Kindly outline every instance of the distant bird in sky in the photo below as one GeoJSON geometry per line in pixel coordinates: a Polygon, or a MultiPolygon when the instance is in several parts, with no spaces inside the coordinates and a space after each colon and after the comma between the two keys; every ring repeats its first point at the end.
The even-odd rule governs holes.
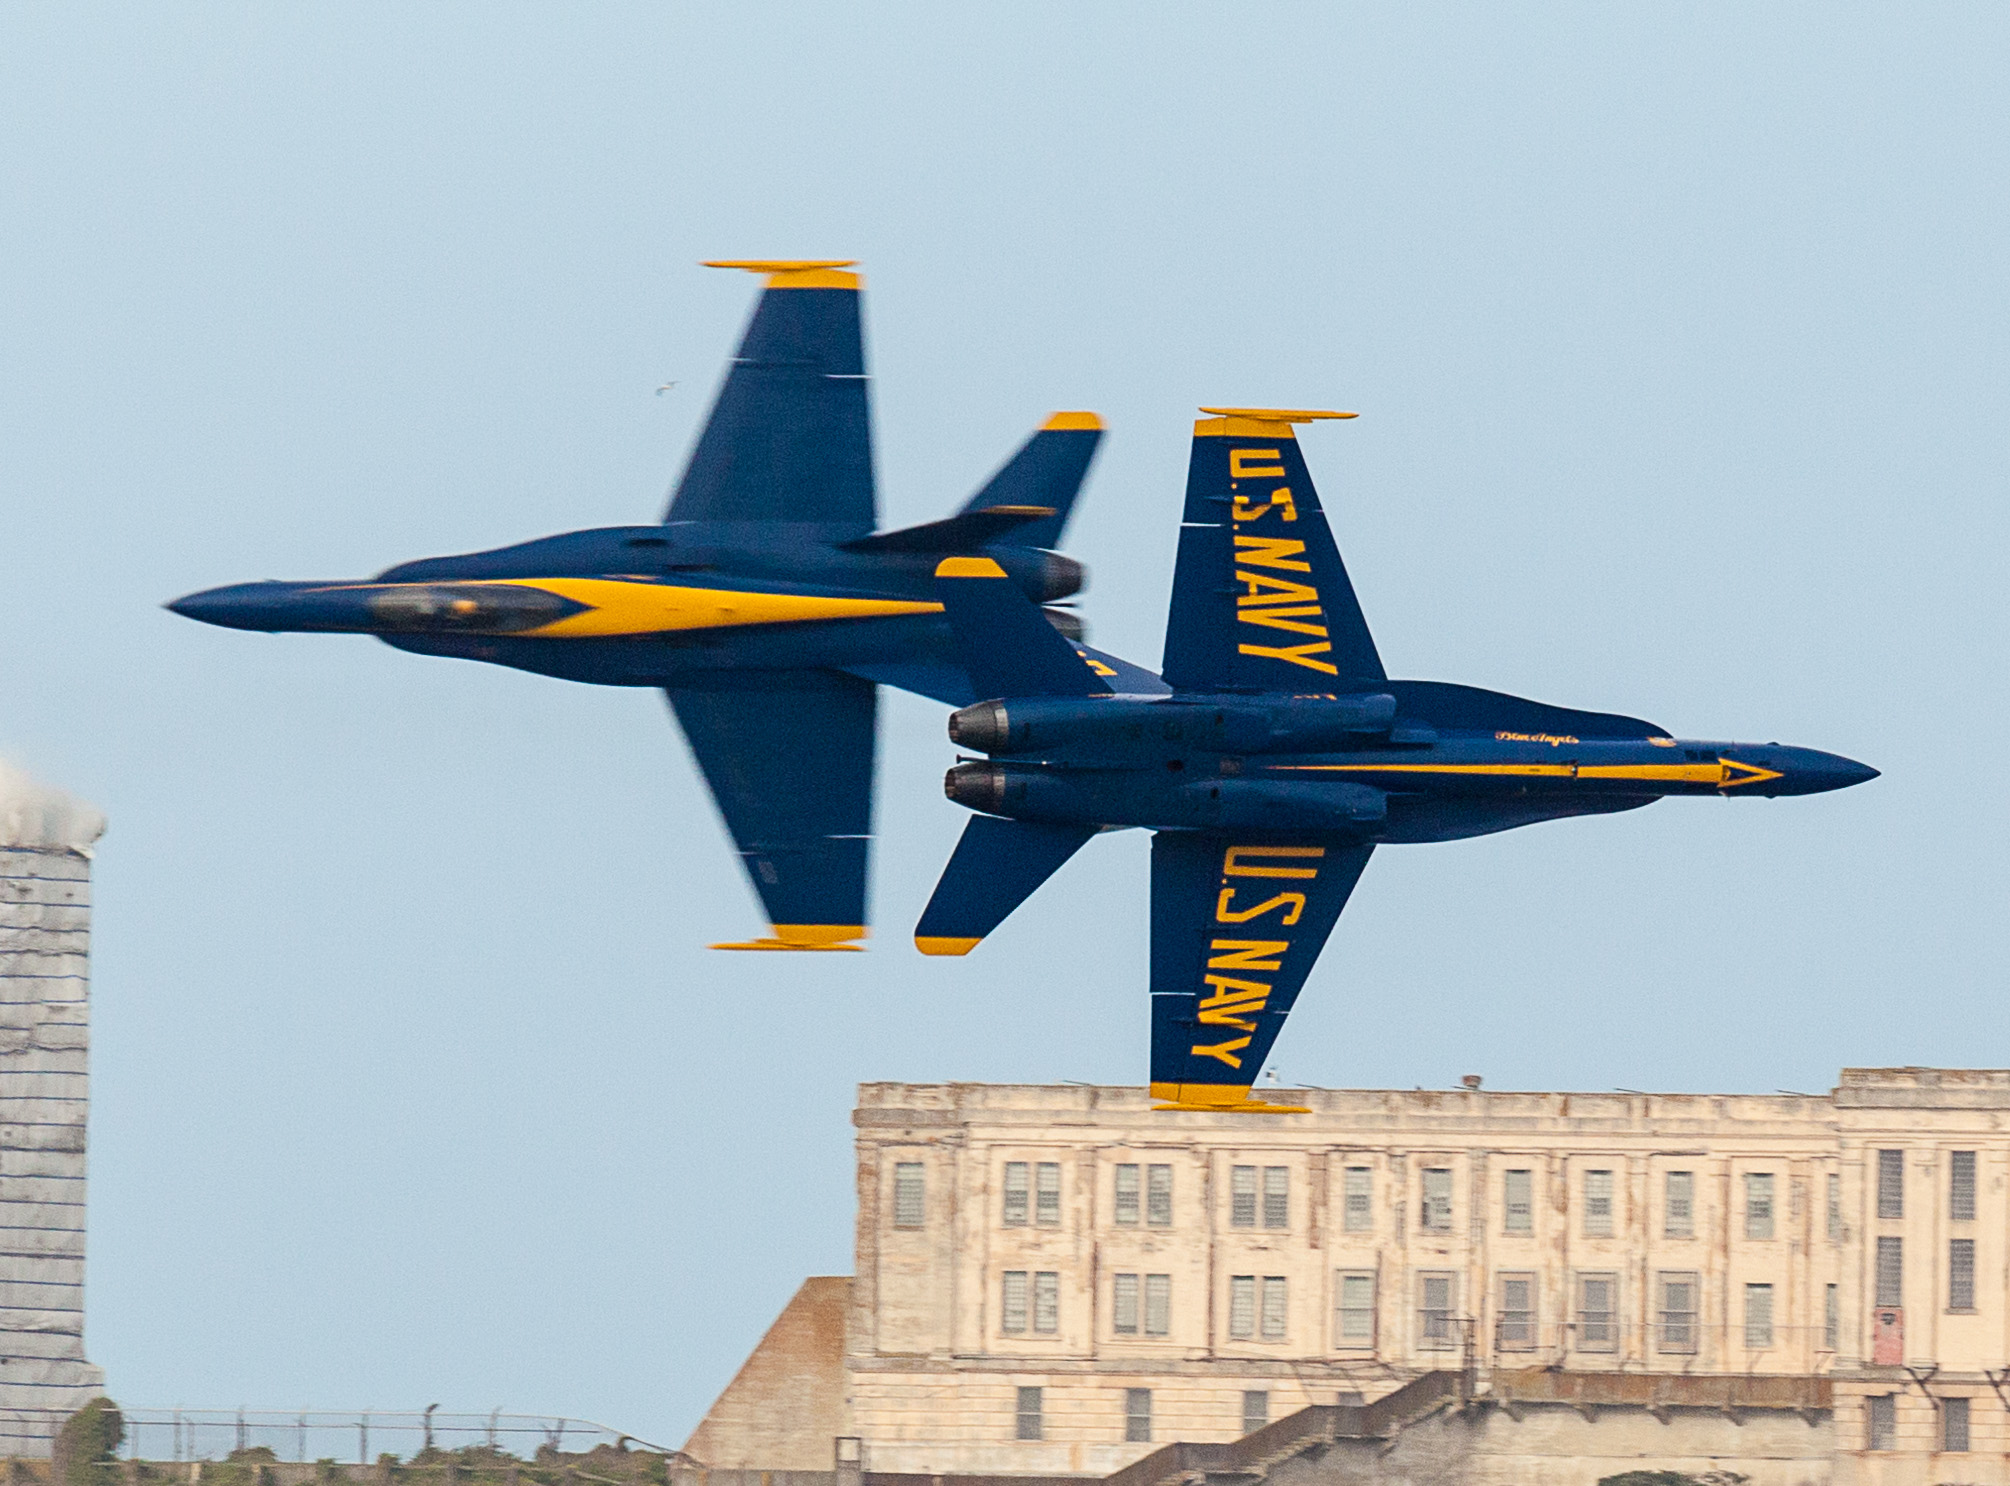
{"type": "Polygon", "coordinates": [[[659,396],[679,385],[674,380],[660,385],[655,390],[655,394],[659,396]]]}

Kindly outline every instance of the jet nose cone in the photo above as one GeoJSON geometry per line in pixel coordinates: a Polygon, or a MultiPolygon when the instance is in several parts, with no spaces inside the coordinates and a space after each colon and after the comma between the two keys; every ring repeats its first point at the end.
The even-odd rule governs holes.
{"type": "Polygon", "coordinates": [[[330,598],[322,585],[269,581],[224,586],[187,595],[164,605],[170,612],[205,623],[243,630],[274,632],[303,629],[363,627],[349,611],[359,609],[358,602],[339,593],[330,598]]]}
{"type": "Polygon", "coordinates": [[[245,590],[263,585],[234,585],[187,595],[162,605],[169,611],[186,618],[220,626],[244,629],[261,629],[269,626],[255,621],[262,617],[260,611],[267,607],[246,599],[245,590]]]}
{"type": "Polygon", "coordinates": [[[1794,793],[1811,793],[1832,791],[1863,783],[1878,777],[1880,771],[1846,757],[1812,750],[1798,749],[1793,751],[1787,775],[1795,787],[1794,793]]]}

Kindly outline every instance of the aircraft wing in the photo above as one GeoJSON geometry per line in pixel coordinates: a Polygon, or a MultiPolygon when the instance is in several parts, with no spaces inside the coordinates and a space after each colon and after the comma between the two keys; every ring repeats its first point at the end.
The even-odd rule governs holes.
{"type": "Polygon", "coordinates": [[[742,858],[745,870],[773,925],[772,938],[713,946],[721,949],[804,950],[858,949],[866,931],[866,891],[871,829],[877,688],[873,683],[835,671],[768,672],[736,684],[666,688],[666,695],[742,858]]]}
{"type": "Polygon", "coordinates": [[[1354,415],[1293,410],[1203,409],[1221,415],[1196,421],[1161,674],[1176,689],[1324,693],[1371,688],[1386,676],[1298,445],[1293,423],[1354,415]]]}
{"type": "Polygon", "coordinates": [[[1165,830],[1154,835],[1151,872],[1151,979],[1152,1009],[1151,1094],[1177,1108],[1276,1112],[1284,1107],[1250,1100],[1250,1090],[1372,851],[1372,846],[1324,837],[1165,830]]]}
{"type": "Polygon", "coordinates": [[[840,261],[735,261],[708,264],[766,273],[765,288],[668,509],[666,521],[781,521],[825,526],[831,538],[842,540],[870,534],[877,522],[860,312],[861,278],[840,261]]]}

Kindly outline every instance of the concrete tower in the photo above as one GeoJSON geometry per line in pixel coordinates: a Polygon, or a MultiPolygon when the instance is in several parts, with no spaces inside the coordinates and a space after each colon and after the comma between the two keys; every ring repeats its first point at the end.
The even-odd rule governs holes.
{"type": "Polygon", "coordinates": [[[88,1088],[88,959],[91,847],[106,825],[99,812],[0,763],[0,1456],[48,1456],[53,1435],[66,1416],[103,1390],[103,1372],[85,1359],[83,1336],[88,1088]]]}

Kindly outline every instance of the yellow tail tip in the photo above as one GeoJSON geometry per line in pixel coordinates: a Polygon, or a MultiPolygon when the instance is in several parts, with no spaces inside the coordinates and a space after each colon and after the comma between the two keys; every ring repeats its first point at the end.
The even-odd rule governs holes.
{"type": "Polygon", "coordinates": [[[959,556],[944,559],[936,568],[934,575],[939,578],[963,578],[1004,579],[1007,575],[1002,567],[991,558],[959,556]]]}
{"type": "Polygon", "coordinates": [[[703,266],[736,269],[768,275],[764,289],[836,289],[857,290],[862,287],[862,275],[845,271],[858,260],[706,260],[703,266]]]}
{"type": "Polygon", "coordinates": [[[1052,414],[1042,426],[1042,431],[1074,431],[1078,430],[1097,431],[1104,429],[1106,424],[1099,414],[1087,411],[1059,411],[1052,414]]]}
{"type": "Polygon", "coordinates": [[[1300,423],[1332,419],[1353,419],[1359,416],[1358,412],[1325,410],[1245,408],[1212,407],[1200,407],[1201,412],[1223,417],[1252,419],[1270,422],[1300,423]]]}
{"type": "Polygon", "coordinates": [[[932,956],[963,956],[969,953],[982,942],[981,937],[962,938],[956,937],[918,936],[914,940],[919,953],[932,956]]]}
{"type": "Polygon", "coordinates": [[[702,266],[734,269],[762,273],[785,273],[854,267],[859,260],[703,260],[702,266]]]}

